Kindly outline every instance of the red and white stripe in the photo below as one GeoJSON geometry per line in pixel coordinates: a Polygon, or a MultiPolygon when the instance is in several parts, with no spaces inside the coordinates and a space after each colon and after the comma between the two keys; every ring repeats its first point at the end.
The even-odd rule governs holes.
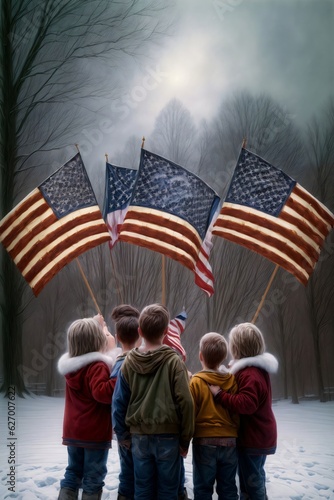
{"type": "Polygon", "coordinates": [[[45,200],[40,190],[37,188],[17,205],[0,223],[0,240],[14,261],[36,296],[60,269],[82,253],[102,243],[111,240],[100,210],[97,205],[77,210],[58,220],[56,216],[45,200]]]}
{"type": "Polygon", "coordinates": [[[189,269],[194,270],[198,255],[202,242],[198,233],[191,224],[180,218],[174,215],[154,209],[144,207],[130,206],[127,213],[121,228],[119,239],[125,241],[157,251],[183,263],[189,269]]]}
{"type": "Polygon", "coordinates": [[[186,352],[181,343],[181,335],[185,328],[185,320],[181,319],[177,317],[170,321],[168,328],[168,331],[163,340],[164,344],[169,346],[176,350],[181,356],[184,361],[186,361],[186,352]]]}
{"type": "Polygon", "coordinates": [[[306,285],[318,259],[324,241],[334,224],[334,216],[329,210],[297,183],[277,218],[252,208],[232,203],[224,203],[213,228],[213,234],[217,235],[248,248],[262,255],[285,269],[292,274],[302,283],[306,285]]]}

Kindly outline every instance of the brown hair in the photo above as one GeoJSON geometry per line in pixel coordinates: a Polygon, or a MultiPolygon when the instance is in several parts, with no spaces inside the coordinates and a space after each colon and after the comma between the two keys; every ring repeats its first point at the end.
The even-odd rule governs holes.
{"type": "Polygon", "coordinates": [[[130,305],[126,304],[122,304],[118,306],[117,306],[112,310],[111,317],[115,322],[118,322],[121,318],[126,317],[132,317],[139,318],[140,312],[134,307],[130,305]]]}
{"type": "Polygon", "coordinates": [[[169,324],[170,318],[168,310],[164,305],[160,304],[151,304],[153,305],[146,306],[141,312],[139,319],[139,326],[141,330],[143,336],[146,340],[151,342],[157,340],[162,337],[169,324]]]}
{"type": "Polygon", "coordinates": [[[213,332],[209,332],[202,337],[200,341],[199,348],[203,358],[205,365],[210,369],[217,369],[221,363],[225,360],[227,356],[228,346],[227,342],[221,334],[213,332]]]}
{"type": "Polygon", "coordinates": [[[75,321],[70,325],[67,332],[68,350],[70,357],[76,357],[90,352],[94,352],[98,351],[101,352],[105,350],[107,346],[107,338],[98,321],[93,318],[83,318],[75,321]]]}
{"type": "Polygon", "coordinates": [[[252,357],[264,353],[265,349],[265,344],[263,336],[261,332],[254,324],[250,323],[242,323],[233,327],[229,335],[229,347],[232,355],[234,359],[239,359],[247,357],[252,357]]]}
{"type": "Polygon", "coordinates": [[[117,339],[122,343],[132,344],[136,342],[139,338],[138,326],[139,326],[138,322],[138,318],[133,316],[124,316],[119,319],[116,323],[116,331],[117,339]]]}

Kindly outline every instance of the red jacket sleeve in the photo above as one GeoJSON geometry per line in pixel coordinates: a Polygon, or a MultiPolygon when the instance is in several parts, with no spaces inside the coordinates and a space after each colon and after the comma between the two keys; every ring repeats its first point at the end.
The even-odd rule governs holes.
{"type": "Polygon", "coordinates": [[[251,367],[238,373],[237,381],[238,383],[238,394],[232,394],[222,391],[215,396],[215,401],[220,403],[229,410],[241,414],[253,414],[261,404],[263,397],[266,397],[267,389],[265,382],[259,369],[251,367]]]}
{"type": "Polygon", "coordinates": [[[110,372],[109,368],[104,362],[94,363],[93,369],[88,371],[87,375],[89,378],[89,384],[93,398],[97,401],[101,403],[111,404],[112,398],[113,393],[116,382],[116,378],[110,378],[110,372]]]}

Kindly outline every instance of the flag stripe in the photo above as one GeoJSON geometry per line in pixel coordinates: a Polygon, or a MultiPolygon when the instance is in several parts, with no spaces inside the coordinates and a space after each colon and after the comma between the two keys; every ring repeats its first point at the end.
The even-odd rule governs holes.
{"type": "Polygon", "coordinates": [[[310,206],[303,201],[300,197],[296,195],[295,190],[293,190],[290,197],[287,201],[284,208],[281,213],[285,211],[285,207],[291,208],[297,218],[297,222],[301,227],[308,226],[310,231],[319,234],[322,239],[328,232],[330,225],[325,221],[319,213],[310,206]]]}
{"type": "Polygon", "coordinates": [[[234,231],[237,233],[241,233],[246,236],[263,242],[274,251],[276,249],[280,252],[284,252],[288,255],[289,259],[293,259],[297,265],[305,269],[308,273],[312,272],[314,263],[318,258],[318,254],[317,252],[312,260],[308,254],[303,252],[293,243],[282,235],[269,230],[264,231],[260,226],[249,222],[245,223],[239,219],[229,217],[224,219],[223,231],[228,230],[234,231]]]}
{"type": "Polygon", "coordinates": [[[129,219],[134,219],[138,224],[137,217],[140,216],[140,224],[145,225],[145,223],[154,225],[158,228],[160,228],[160,232],[163,232],[165,228],[177,233],[181,236],[192,242],[197,247],[202,243],[199,235],[195,228],[186,221],[174,215],[153,209],[138,207],[132,207],[130,206],[124,221],[125,225],[129,219]],[[161,227],[163,222],[163,228],[161,227]]]}
{"type": "Polygon", "coordinates": [[[256,155],[242,148],[232,180],[224,203],[214,226],[213,233],[223,237],[257,252],[294,274],[305,286],[319,258],[321,248],[329,231],[334,224],[334,215],[321,203],[291,178],[284,173],[256,155]]]}
{"type": "MultiPolygon", "coordinates": [[[[104,233],[104,223],[101,218],[101,214],[98,208],[93,206],[82,209],[76,212],[73,212],[59,220],[57,218],[48,216],[47,219],[40,218],[34,220],[23,229],[21,234],[18,234],[7,249],[11,256],[22,270],[26,265],[20,264],[21,259],[30,260],[52,240],[54,240],[65,234],[78,226],[87,224],[96,221],[100,228],[104,233]]],[[[44,201],[46,209],[47,204],[44,201]]]]}
{"type": "MultiPolygon", "coordinates": [[[[255,210],[246,207],[243,211],[241,206],[224,206],[217,221],[217,227],[227,227],[231,229],[239,230],[251,236],[256,234],[261,238],[267,242],[271,240],[273,244],[279,246],[283,245],[287,242],[291,242],[293,246],[299,248],[305,258],[309,254],[314,261],[318,258],[319,250],[319,246],[306,235],[299,230],[295,225],[286,223],[278,218],[262,213],[258,216],[255,210]]],[[[216,229],[213,233],[217,234],[216,229]]]]}
{"type": "Polygon", "coordinates": [[[16,263],[19,268],[28,281],[31,281],[35,275],[39,273],[42,268],[64,251],[64,249],[75,244],[78,240],[87,238],[91,235],[94,240],[97,234],[101,236],[101,242],[109,241],[110,237],[109,233],[103,232],[104,228],[103,224],[99,221],[88,224],[85,224],[74,228],[66,233],[54,239],[52,231],[39,245],[36,245],[38,252],[36,254],[33,248],[29,255],[30,258],[24,258],[20,261],[16,263]]]}
{"type": "Polygon", "coordinates": [[[8,214],[0,221],[0,239],[22,274],[35,293],[36,296],[49,280],[65,265],[81,253],[111,239],[99,208],[80,155],[78,153],[28,195],[8,214]]]}
{"type": "Polygon", "coordinates": [[[325,206],[301,186],[297,184],[294,189],[294,192],[308,204],[311,208],[313,210],[318,214],[318,217],[321,217],[327,224],[327,230],[334,226],[334,216],[332,212],[325,206]]]}
{"type": "Polygon", "coordinates": [[[104,235],[98,234],[94,236],[90,236],[74,244],[70,247],[65,248],[63,252],[60,254],[46,266],[31,280],[30,285],[36,297],[44,287],[50,280],[57,273],[69,262],[84,252],[100,244],[110,240],[110,235],[104,235]]]}
{"type": "Polygon", "coordinates": [[[47,215],[53,217],[54,220],[57,220],[52,211],[46,203],[38,188],[32,192],[31,198],[31,204],[29,204],[29,197],[26,198],[16,207],[1,221],[0,226],[1,235],[0,239],[6,248],[11,245],[17,234],[23,234],[28,224],[35,219],[43,216],[47,211],[47,215]]]}
{"type": "Polygon", "coordinates": [[[294,275],[302,284],[306,285],[310,274],[308,273],[285,254],[277,249],[266,245],[267,244],[254,238],[248,237],[238,232],[226,229],[227,230],[222,229],[219,234],[219,235],[232,242],[241,245],[262,255],[294,275]]]}
{"type": "Polygon", "coordinates": [[[186,361],[186,352],[181,343],[181,336],[185,328],[185,321],[187,317],[186,313],[184,311],[172,320],[170,322],[168,326],[168,331],[163,340],[164,345],[168,345],[177,351],[181,355],[183,360],[186,361]]]}
{"type": "Polygon", "coordinates": [[[155,237],[154,238],[146,237],[139,233],[132,233],[125,231],[123,227],[120,235],[119,240],[123,241],[147,248],[152,250],[163,254],[173,259],[178,261],[188,268],[193,271],[195,267],[195,261],[191,259],[189,254],[178,247],[170,244],[161,242],[155,237]]]}
{"type": "Polygon", "coordinates": [[[192,226],[185,221],[170,214],[167,214],[151,209],[136,208],[130,208],[123,223],[119,239],[123,241],[134,243],[144,247],[149,245],[152,250],[160,252],[181,262],[192,270],[198,257],[201,241],[197,232],[192,226]],[[175,221],[174,225],[171,224],[171,218],[175,221]],[[185,235],[192,235],[188,239],[185,235]],[[184,231],[180,231],[183,227],[184,231]],[[176,231],[172,229],[175,227],[176,231]]]}

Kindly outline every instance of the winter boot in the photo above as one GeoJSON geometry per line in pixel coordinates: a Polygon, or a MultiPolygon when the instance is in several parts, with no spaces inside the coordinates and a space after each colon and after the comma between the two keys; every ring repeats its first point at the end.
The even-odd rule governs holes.
{"type": "Polygon", "coordinates": [[[184,488],[184,492],[183,493],[178,495],[178,500],[191,500],[188,496],[186,488],[184,488]]]}
{"type": "Polygon", "coordinates": [[[78,498],[78,490],[74,490],[64,487],[66,488],[61,488],[59,492],[58,500],[77,500],[78,498]]]}
{"type": "Polygon", "coordinates": [[[99,490],[101,491],[95,493],[91,493],[91,494],[84,491],[83,490],[82,496],[82,500],[101,500],[102,496],[102,490],[99,490]]]}
{"type": "Polygon", "coordinates": [[[188,489],[184,488],[183,493],[179,493],[177,498],[179,499],[177,500],[190,500],[190,498],[188,496],[187,490],[188,489]]]}

